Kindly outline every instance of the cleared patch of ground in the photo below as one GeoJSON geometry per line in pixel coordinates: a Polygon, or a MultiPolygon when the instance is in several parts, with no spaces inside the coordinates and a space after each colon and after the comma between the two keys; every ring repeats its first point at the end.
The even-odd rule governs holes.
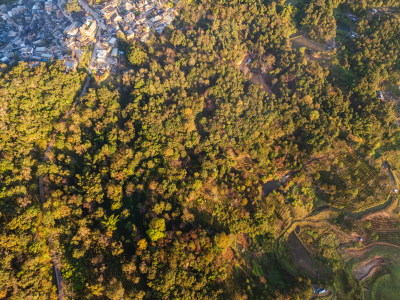
{"type": "Polygon", "coordinates": [[[304,35],[295,35],[291,37],[290,38],[290,39],[292,43],[292,47],[298,49],[304,47],[305,47],[315,52],[319,52],[326,51],[327,47],[326,46],[322,44],[312,40],[304,35]]]}
{"type": "Polygon", "coordinates": [[[302,270],[308,275],[314,278],[316,278],[318,274],[318,266],[315,264],[307,250],[302,244],[295,233],[291,232],[288,237],[287,243],[289,250],[291,259],[294,264],[302,270]]]}
{"type": "Polygon", "coordinates": [[[271,88],[267,83],[263,74],[255,73],[251,72],[250,68],[246,64],[251,58],[250,54],[247,53],[242,56],[241,60],[236,64],[239,68],[245,75],[249,75],[251,77],[250,79],[253,83],[257,83],[262,85],[264,91],[270,95],[274,94],[271,88]]]}
{"type": "Polygon", "coordinates": [[[250,79],[253,83],[257,83],[262,85],[264,91],[268,93],[269,95],[273,94],[272,90],[268,84],[267,84],[265,79],[263,75],[261,74],[252,73],[248,67],[243,63],[242,63],[239,68],[245,75],[247,75],[251,76],[251,79],[250,79]]]}
{"type": "Polygon", "coordinates": [[[363,265],[353,271],[355,278],[360,281],[366,278],[371,275],[378,268],[384,265],[385,263],[385,259],[381,257],[375,257],[374,259],[363,265]]]}
{"type": "Polygon", "coordinates": [[[272,180],[267,182],[262,186],[263,195],[267,195],[269,194],[280,187],[280,185],[281,185],[279,180],[272,180]]]}
{"type": "Polygon", "coordinates": [[[315,41],[311,39],[305,34],[293,34],[290,39],[292,44],[292,48],[296,49],[305,48],[309,50],[309,52],[305,54],[307,61],[317,61],[321,63],[329,62],[331,58],[329,51],[335,49],[335,43],[333,40],[333,44],[325,45],[321,43],[315,41]]]}

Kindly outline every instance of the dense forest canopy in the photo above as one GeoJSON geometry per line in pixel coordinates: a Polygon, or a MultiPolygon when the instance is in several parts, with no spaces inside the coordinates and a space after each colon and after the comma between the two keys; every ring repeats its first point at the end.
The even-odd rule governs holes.
{"type": "MultiPolygon", "coordinates": [[[[339,215],[335,222],[383,200],[390,191],[390,183],[373,160],[380,152],[400,150],[400,132],[396,120],[396,107],[378,98],[376,91],[399,82],[400,23],[397,14],[381,13],[371,14],[371,7],[398,8],[398,1],[305,0],[301,1],[221,0],[185,0],[178,4],[179,13],[173,24],[160,35],[154,35],[147,43],[119,41],[131,69],[113,81],[92,84],[67,119],[62,119],[79,95],[87,75],[79,72],[66,72],[61,63],[54,62],[30,68],[22,62],[0,74],[0,298],[55,298],[57,291],[53,278],[52,255],[59,254],[65,295],[69,298],[120,299],[308,299],[313,295],[312,284],[331,286],[340,273],[348,284],[348,296],[358,297],[360,287],[344,265],[332,243],[314,255],[322,255],[327,275],[316,278],[306,273],[296,273],[279,258],[281,238],[291,223],[329,207],[339,215]],[[293,36],[305,35],[313,43],[333,43],[336,38],[338,18],[349,13],[357,18],[355,38],[348,37],[337,45],[329,59],[316,59],[307,47],[294,47],[293,36]],[[386,185],[379,199],[371,198],[360,190],[360,170],[367,170],[386,185]],[[281,187],[267,192],[263,189],[264,183],[281,180],[281,187]],[[41,204],[39,178],[44,178],[46,202],[41,204]],[[46,160],[42,159],[53,137],[54,142],[46,160]],[[359,200],[359,205],[345,206],[359,200]]],[[[75,1],[67,3],[74,10],[75,1]]]]}

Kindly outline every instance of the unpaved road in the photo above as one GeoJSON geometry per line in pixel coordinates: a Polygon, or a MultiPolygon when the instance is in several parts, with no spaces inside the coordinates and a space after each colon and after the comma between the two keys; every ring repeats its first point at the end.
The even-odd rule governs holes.
{"type": "Polygon", "coordinates": [[[389,165],[388,161],[384,161],[382,164],[382,168],[383,166],[386,170],[387,169],[388,174],[391,180],[393,185],[395,186],[396,185],[396,181],[394,176],[392,172],[390,164],[389,165]]]}
{"type": "Polygon", "coordinates": [[[385,246],[391,247],[395,248],[400,249],[400,246],[384,242],[378,242],[364,247],[362,248],[349,248],[344,250],[344,252],[351,255],[352,256],[356,257],[360,257],[366,254],[370,249],[374,247],[385,246]]]}
{"type": "MultiPolygon", "coordinates": [[[[48,243],[50,247],[50,250],[55,273],[57,287],[58,293],[58,300],[64,300],[64,285],[62,276],[61,271],[60,262],[61,264],[60,255],[55,248],[54,243],[55,239],[51,232],[48,238],[48,243]]],[[[81,93],[79,97],[75,100],[72,106],[65,114],[59,123],[66,124],[67,119],[72,113],[82,97],[84,96],[88,88],[90,81],[90,75],[88,75],[81,93]]],[[[55,143],[55,140],[57,132],[55,129],[52,133],[50,140],[44,153],[42,161],[45,162],[49,161],[49,155],[51,152],[55,143]]],[[[39,190],[40,200],[43,205],[46,202],[44,178],[42,174],[39,177],[39,190]]]]}
{"type": "Polygon", "coordinates": [[[269,94],[270,95],[274,94],[273,93],[272,90],[266,82],[264,76],[261,74],[259,74],[251,73],[251,81],[254,83],[258,83],[262,85],[263,86],[263,90],[269,94]]]}
{"type": "Polygon", "coordinates": [[[385,264],[385,259],[381,257],[375,257],[374,259],[360,267],[354,270],[354,275],[357,280],[360,281],[364,279],[370,275],[372,275],[372,272],[381,266],[385,264]]]}

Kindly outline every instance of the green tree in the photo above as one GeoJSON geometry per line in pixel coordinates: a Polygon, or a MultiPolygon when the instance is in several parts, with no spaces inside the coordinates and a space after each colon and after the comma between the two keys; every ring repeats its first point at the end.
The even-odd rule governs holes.
{"type": "Polygon", "coordinates": [[[150,223],[149,225],[149,229],[146,232],[152,241],[156,241],[160,239],[165,237],[165,232],[166,228],[165,224],[165,220],[161,218],[153,218],[150,223]]]}

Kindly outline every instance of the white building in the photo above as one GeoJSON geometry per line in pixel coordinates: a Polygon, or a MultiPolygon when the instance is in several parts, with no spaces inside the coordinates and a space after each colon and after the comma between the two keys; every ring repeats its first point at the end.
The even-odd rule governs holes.
{"type": "Polygon", "coordinates": [[[108,41],[109,45],[114,46],[115,45],[117,40],[115,39],[117,38],[113,37],[108,41]]]}
{"type": "Polygon", "coordinates": [[[118,55],[118,48],[114,48],[111,53],[112,58],[113,57],[117,57],[118,55]]]}
{"type": "Polygon", "coordinates": [[[100,63],[105,63],[106,61],[107,54],[107,50],[98,50],[97,55],[97,62],[100,63]]]}
{"type": "Polygon", "coordinates": [[[78,33],[78,23],[76,22],[74,22],[66,28],[64,32],[64,33],[69,35],[74,36],[78,33]]]}

